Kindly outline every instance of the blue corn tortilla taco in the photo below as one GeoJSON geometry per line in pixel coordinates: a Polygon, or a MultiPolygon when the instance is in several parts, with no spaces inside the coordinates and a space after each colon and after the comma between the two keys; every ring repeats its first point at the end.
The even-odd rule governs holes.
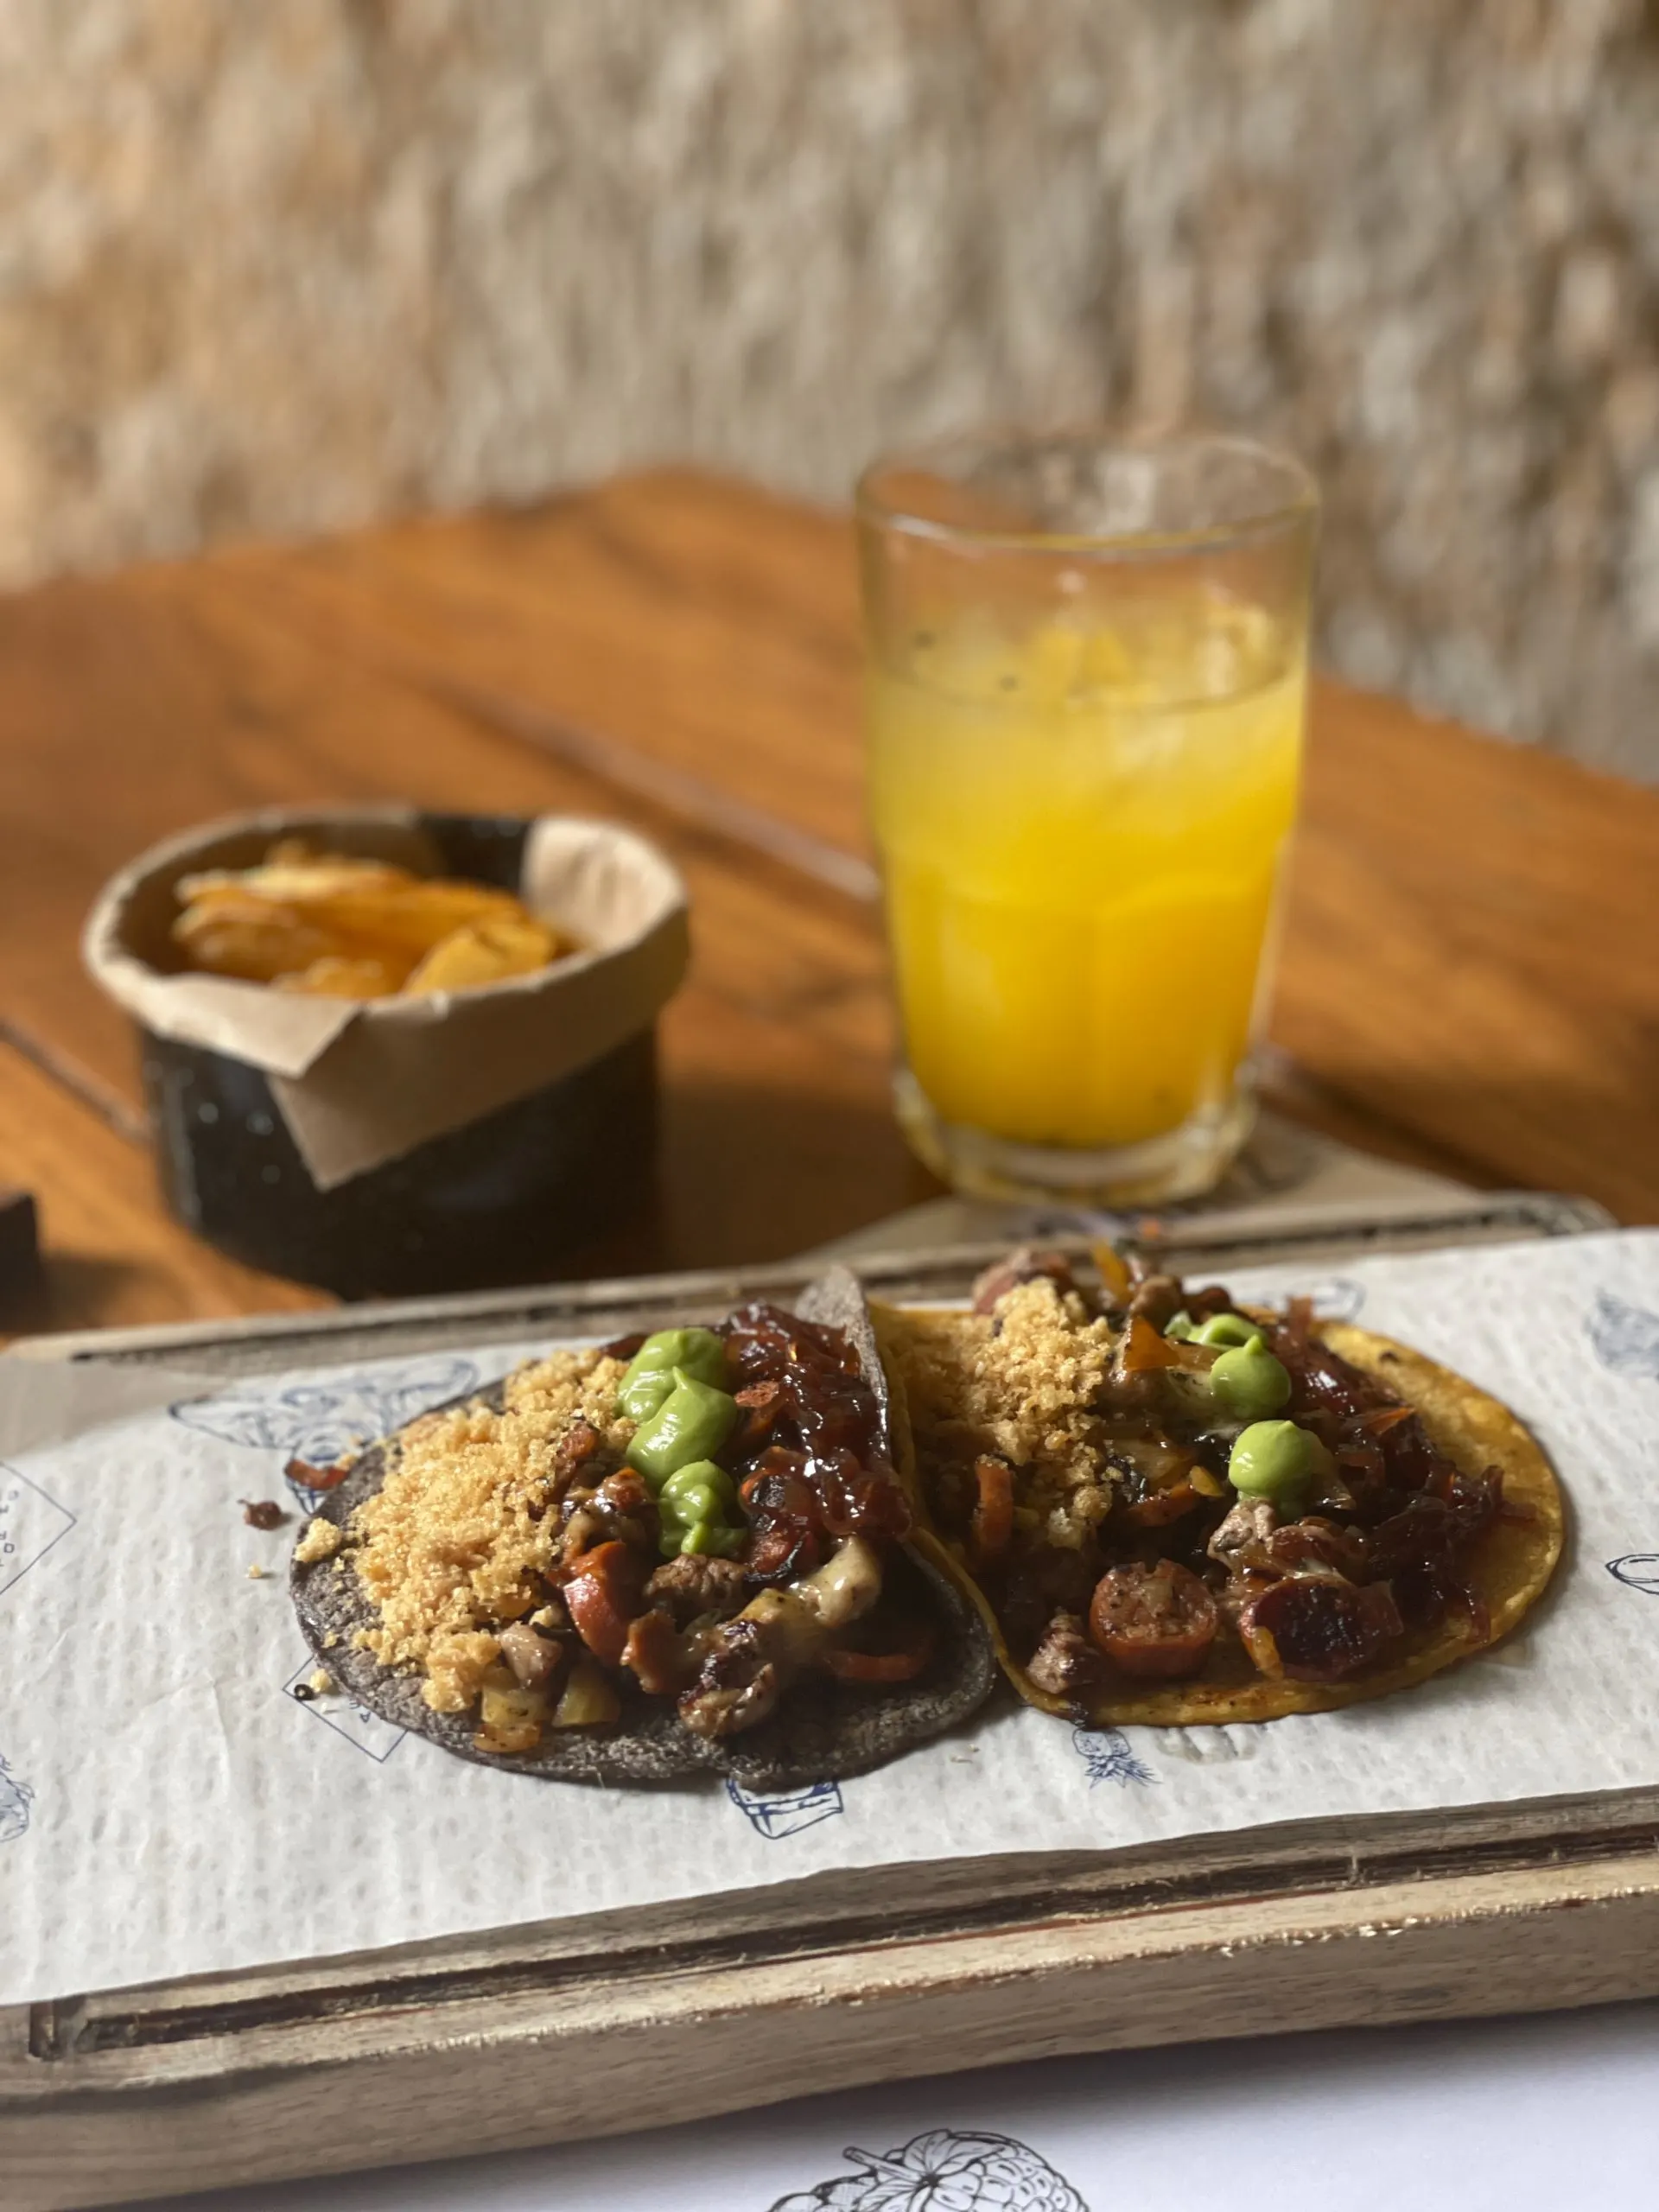
{"type": "Polygon", "coordinates": [[[326,1477],[334,1479],[296,1546],[290,1586],[302,1627],[333,1685],[388,1721],[416,1731],[460,1757],[546,1778],[611,1783],[665,1782],[717,1771],[751,1787],[791,1786],[855,1774],[888,1761],[970,1715],[999,1679],[991,1635],[893,1466],[887,1384],[860,1286],[840,1268],[815,1283],[791,1310],[750,1304],[708,1328],[677,1328],[583,1351],[558,1351],[416,1420],[326,1477]]]}

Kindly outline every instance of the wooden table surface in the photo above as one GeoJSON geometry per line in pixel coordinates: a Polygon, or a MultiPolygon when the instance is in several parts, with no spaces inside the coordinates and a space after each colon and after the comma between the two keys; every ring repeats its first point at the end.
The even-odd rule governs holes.
{"type": "MultiPolygon", "coordinates": [[[[154,1320],[307,1305],[317,1295],[226,1262],[166,1220],[157,1205],[126,1021],[81,975],[77,936],[99,883],[150,840],[201,818],[267,803],[396,798],[462,809],[579,811],[627,819],[665,846],[690,881],[696,949],[690,982],[666,1014],[664,1188],[657,1215],[607,1248],[553,1266],[700,1264],[784,1255],[928,1195],[936,1186],[907,1157],[887,1110],[892,1023],[862,809],[855,590],[847,523],[734,484],[679,471],[639,475],[523,512],[408,523],[302,549],[260,549],[48,588],[0,603],[0,1179],[35,1190],[50,1257],[45,1293],[4,1317],[13,1329],[154,1320]]],[[[1479,1181],[1586,1192],[1629,1221],[1659,1221],[1659,797],[1327,683],[1316,691],[1308,787],[1274,1018],[1278,1102],[1337,1135],[1479,1181]]]]}

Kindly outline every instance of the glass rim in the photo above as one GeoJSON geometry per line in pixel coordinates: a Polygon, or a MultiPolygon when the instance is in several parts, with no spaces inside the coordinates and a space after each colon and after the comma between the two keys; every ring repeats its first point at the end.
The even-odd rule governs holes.
{"type": "Polygon", "coordinates": [[[1246,435],[1197,429],[1140,432],[1102,427],[1047,430],[994,429],[952,434],[876,455],[859,474],[854,489],[854,510],[856,521],[940,545],[1000,551],[1029,550],[1077,557],[1120,557],[1156,553],[1216,550],[1275,533],[1299,521],[1316,521],[1320,504],[1317,480],[1294,454],[1246,435]],[[946,522],[909,512],[876,490],[879,479],[898,469],[936,467],[949,457],[976,451],[1084,448],[1146,454],[1205,449],[1262,461],[1281,474],[1289,494],[1254,515],[1211,524],[1096,532],[1035,530],[1001,530],[946,522]]]}

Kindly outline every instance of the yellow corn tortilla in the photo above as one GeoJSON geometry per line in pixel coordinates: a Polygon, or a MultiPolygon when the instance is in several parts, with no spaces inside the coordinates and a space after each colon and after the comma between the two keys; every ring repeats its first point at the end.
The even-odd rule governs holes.
{"type": "MultiPolygon", "coordinates": [[[[1487,1630],[1473,1636],[1464,1623],[1448,1622],[1395,1662],[1357,1679],[1326,1685],[1272,1678],[1258,1673],[1235,1639],[1221,1639],[1202,1674],[1190,1680],[1159,1684],[1124,1679],[1085,1699],[1069,1700],[1039,1689],[1010,1656],[995,1612],[956,1546],[933,1530],[932,1552],[954,1573],[990,1628],[1003,1669],[1026,1701],[1046,1712],[1099,1725],[1174,1726],[1255,1723],[1292,1713],[1333,1710],[1408,1688],[1488,1649],[1512,1630],[1543,1592],[1559,1560],[1564,1540],[1565,1503],[1559,1482],[1541,1449],[1516,1417],[1497,1400],[1423,1354],[1368,1330],[1334,1322],[1315,1325],[1314,1336],[1417,1412],[1431,1440],[1465,1472],[1502,1468],[1505,1503],[1527,1510],[1529,1520],[1501,1518],[1484,1535],[1463,1568],[1469,1586],[1487,1609],[1487,1630]]],[[[899,1316],[874,1304],[871,1309],[891,1390],[893,1434],[902,1474],[920,1511],[931,1516],[918,1461],[906,1384],[899,1316]]],[[[928,1313],[933,1324],[969,1317],[928,1313]]]]}

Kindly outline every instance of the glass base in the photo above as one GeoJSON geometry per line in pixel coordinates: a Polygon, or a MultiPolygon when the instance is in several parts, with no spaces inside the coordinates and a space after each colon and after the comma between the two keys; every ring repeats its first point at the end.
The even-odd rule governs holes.
{"type": "Polygon", "coordinates": [[[1107,1208],[1165,1204],[1202,1196],[1219,1183],[1255,1126],[1256,1104],[1248,1071],[1242,1071],[1232,1096],[1217,1106],[1205,1107],[1173,1131],[1135,1145],[1091,1149],[1026,1145],[942,1119],[910,1070],[901,1065],[893,1080],[897,1118],[910,1145],[925,1164],[961,1194],[993,1199],[1107,1208]]]}

